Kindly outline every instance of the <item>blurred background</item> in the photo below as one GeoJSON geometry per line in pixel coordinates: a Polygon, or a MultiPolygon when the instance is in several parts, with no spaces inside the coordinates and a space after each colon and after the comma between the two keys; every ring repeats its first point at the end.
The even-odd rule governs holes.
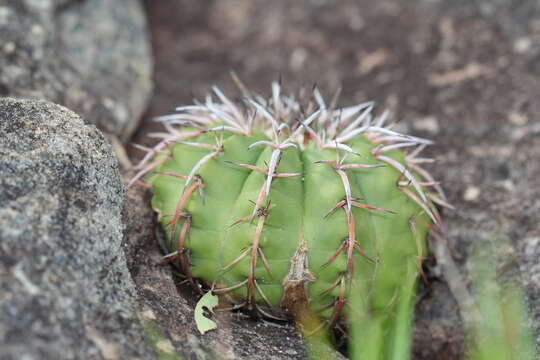
{"type": "Polygon", "coordinates": [[[410,1],[388,0],[377,1],[359,0],[300,0],[296,1],[232,0],[206,1],[163,0],[145,2],[151,28],[155,62],[156,90],[150,113],[155,114],[171,111],[174,106],[191,101],[193,95],[202,96],[214,83],[226,90],[234,89],[228,71],[233,70],[256,91],[268,94],[270,81],[283,77],[285,84],[293,87],[318,85],[329,95],[342,86],[342,103],[349,104],[371,99],[391,109],[397,118],[406,120],[420,132],[436,133],[438,129],[475,122],[475,134],[487,136],[493,126],[507,124],[510,114],[539,110],[537,98],[539,86],[535,72],[539,72],[540,5],[537,1],[499,0],[476,1],[464,0],[449,1],[427,0],[410,1]]]}

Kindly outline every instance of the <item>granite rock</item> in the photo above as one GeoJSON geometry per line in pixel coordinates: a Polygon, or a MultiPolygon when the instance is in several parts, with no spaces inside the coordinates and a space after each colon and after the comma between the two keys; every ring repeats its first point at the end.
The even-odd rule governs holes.
{"type": "Polygon", "coordinates": [[[151,359],[156,357],[144,340],[135,308],[135,288],[127,269],[122,243],[122,214],[123,188],[116,160],[108,143],[94,125],[85,125],[81,118],[66,108],[44,101],[0,98],[0,358],[8,360],[29,359],[151,359]]]}
{"type": "Polygon", "coordinates": [[[125,141],[133,134],[150,97],[152,86],[151,77],[152,61],[144,14],[139,2],[130,0],[0,0],[0,96],[43,98],[68,107],[82,116],[87,122],[96,124],[103,130],[116,136],[125,141]]]}

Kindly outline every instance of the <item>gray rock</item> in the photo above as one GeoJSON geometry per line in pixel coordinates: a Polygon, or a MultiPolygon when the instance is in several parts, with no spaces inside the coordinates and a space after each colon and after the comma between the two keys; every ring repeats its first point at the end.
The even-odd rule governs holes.
{"type": "Polygon", "coordinates": [[[128,273],[122,248],[122,231],[121,214],[123,191],[117,163],[107,142],[93,125],[85,125],[80,117],[63,107],[43,101],[2,98],[0,105],[0,359],[109,359],[154,358],[153,353],[145,343],[134,308],[134,286],[128,273]]]}
{"type": "Polygon", "coordinates": [[[139,2],[130,0],[0,0],[0,96],[8,96],[44,98],[63,105],[82,115],[84,119],[117,136],[125,141],[134,132],[142,113],[145,109],[152,89],[151,78],[152,63],[145,18],[139,2]]]}

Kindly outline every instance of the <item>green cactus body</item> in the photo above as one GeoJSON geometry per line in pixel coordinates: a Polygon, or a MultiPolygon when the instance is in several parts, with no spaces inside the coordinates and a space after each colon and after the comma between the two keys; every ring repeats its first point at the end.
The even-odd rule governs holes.
{"type": "Polygon", "coordinates": [[[213,287],[214,292],[231,294],[243,304],[264,314],[280,314],[280,308],[293,313],[308,308],[322,318],[334,323],[348,313],[373,314],[399,311],[399,294],[403,287],[414,288],[421,258],[426,254],[425,239],[430,226],[441,221],[431,199],[444,203],[444,197],[437,185],[425,171],[417,165],[421,162],[417,155],[427,140],[400,134],[383,126],[385,115],[372,122],[372,102],[340,110],[329,109],[316,91],[317,102],[308,104],[303,110],[310,115],[305,116],[296,102],[280,93],[279,86],[274,84],[272,96],[268,101],[245,91],[246,105],[235,105],[218,90],[214,90],[220,102],[214,103],[210,97],[204,105],[179,108],[180,113],[159,118],[168,128],[163,141],[149,152],[141,165],[142,170],[134,180],[144,175],[154,194],[152,203],[167,238],[167,246],[171,253],[166,258],[178,258],[188,276],[202,280],[213,287]],[[353,306],[345,306],[351,291],[359,295],[353,306]],[[416,149],[406,153],[401,149],[416,149]]]}

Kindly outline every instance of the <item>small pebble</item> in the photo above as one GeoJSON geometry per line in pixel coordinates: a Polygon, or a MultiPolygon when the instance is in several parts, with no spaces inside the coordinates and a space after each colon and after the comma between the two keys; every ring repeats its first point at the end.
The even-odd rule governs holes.
{"type": "Polygon", "coordinates": [[[161,340],[160,340],[155,344],[158,349],[164,352],[168,353],[172,353],[174,352],[174,348],[170,341],[167,339],[163,339],[161,340]]]}
{"type": "Polygon", "coordinates": [[[420,119],[413,122],[413,127],[417,130],[425,131],[431,134],[436,134],[438,133],[440,129],[439,124],[436,118],[432,116],[431,116],[420,119]]]}
{"type": "Polygon", "coordinates": [[[522,126],[526,125],[528,122],[528,118],[524,114],[514,111],[508,115],[508,117],[510,122],[515,125],[522,126]]]}
{"type": "Polygon", "coordinates": [[[530,38],[526,37],[522,37],[522,38],[517,39],[514,44],[514,51],[519,54],[527,53],[531,48],[532,46],[532,42],[530,38]]]}
{"type": "Polygon", "coordinates": [[[464,193],[463,198],[464,200],[469,201],[473,201],[477,200],[480,194],[480,190],[478,187],[474,186],[470,185],[472,186],[468,186],[464,193]]]}

